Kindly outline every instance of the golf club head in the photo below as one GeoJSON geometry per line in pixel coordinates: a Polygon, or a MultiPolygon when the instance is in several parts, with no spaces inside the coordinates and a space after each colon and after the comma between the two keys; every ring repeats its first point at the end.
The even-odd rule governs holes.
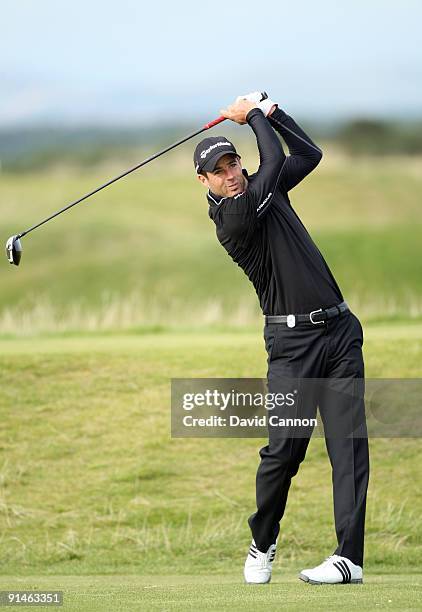
{"type": "Polygon", "coordinates": [[[7,241],[6,246],[6,255],[9,263],[18,266],[20,262],[22,253],[22,246],[19,238],[15,236],[11,236],[7,241]]]}

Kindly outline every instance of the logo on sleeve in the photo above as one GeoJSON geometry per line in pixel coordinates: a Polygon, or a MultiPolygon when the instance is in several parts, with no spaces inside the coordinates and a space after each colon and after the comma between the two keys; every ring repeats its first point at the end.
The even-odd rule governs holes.
{"type": "Polygon", "coordinates": [[[270,192],[259,206],[258,205],[257,211],[259,211],[268,201],[271,197],[272,196],[272,192],[270,192]]]}

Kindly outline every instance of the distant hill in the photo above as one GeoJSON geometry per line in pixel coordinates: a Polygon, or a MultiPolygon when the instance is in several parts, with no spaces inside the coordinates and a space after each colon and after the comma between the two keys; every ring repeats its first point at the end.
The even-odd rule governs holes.
{"type": "MultiPolygon", "coordinates": [[[[106,159],[115,157],[126,151],[133,149],[160,149],[199,128],[198,124],[159,125],[155,124],[150,126],[134,126],[133,128],[75,127],[54,126],[0,129],[0,157],[1,169],[7,171],[22,171],[45,167],[60,162],[92,166],[106,159]]],[[[298,119],[298,123],[316,139],[333,140],[351,154],[422,154],[422,122],[393,122],[361,118],[346,123],[324,122],[309,124],[298,119]]],[[[227,122],[224,126],[224,133],[239,140],[245,136],[239,127],[227,122]]]]}

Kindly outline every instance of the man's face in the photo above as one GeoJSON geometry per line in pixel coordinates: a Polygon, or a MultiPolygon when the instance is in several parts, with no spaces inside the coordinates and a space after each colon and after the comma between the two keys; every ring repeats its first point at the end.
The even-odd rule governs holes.
{"type": "Polygon", "coordinates": [[[212,191],[215,195],[226,197],[232,197],[244,191],[247,185],[247,180],[242,171],[242,166],[238,157],[233,154],[227,154],[220,158],[213,172],[207,172],[207,176],[198,175],[199,181],[212,191]]]}

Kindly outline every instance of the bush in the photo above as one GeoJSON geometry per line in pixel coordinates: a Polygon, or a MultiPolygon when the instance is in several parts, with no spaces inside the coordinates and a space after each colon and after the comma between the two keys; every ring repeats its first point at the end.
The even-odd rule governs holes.
{"type": "Polygon", "coordinates": [[[414,155],[422,153],[422,124],[395,124],[390,122],[370,119],[358,119],[349,123],[340,129],[337,134],[337,140],[347,152],[354,154],[370,154],[374,155],[407,154],[414,155]]]}

